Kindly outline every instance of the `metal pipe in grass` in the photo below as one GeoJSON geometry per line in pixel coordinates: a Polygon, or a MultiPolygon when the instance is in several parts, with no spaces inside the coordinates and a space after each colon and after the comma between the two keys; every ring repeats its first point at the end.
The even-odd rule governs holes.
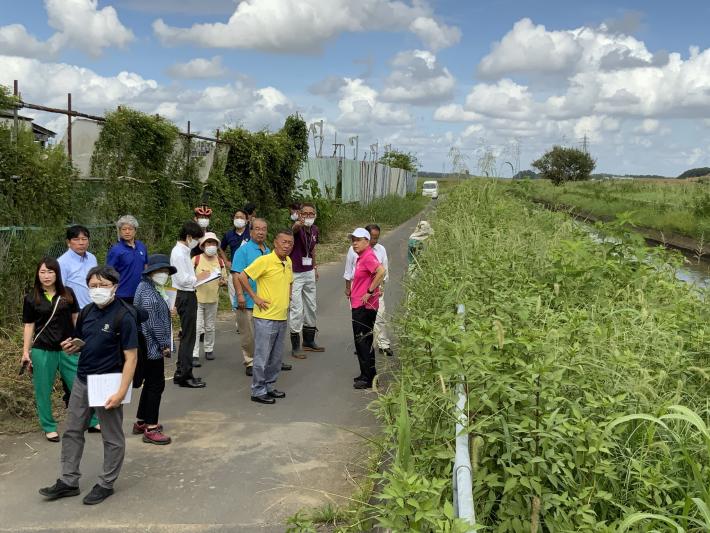
{"type": "MultiPolygon", "coordinates": [[[[456,449],[453,473],[453,503],[455,516],[462,519],[475,526],[475,514],[473,502],[473,495],[472,468],[470,459],[469,436],[466,430],[468,419],[466,411],[467,396],[462,377],[461,382],[456,385],[457,398],[456,409],[456,449]]],[[[461,322],[460,329],[465,330],[464,322],[465,306],[459,303],[456,310],[461,322]]]]}

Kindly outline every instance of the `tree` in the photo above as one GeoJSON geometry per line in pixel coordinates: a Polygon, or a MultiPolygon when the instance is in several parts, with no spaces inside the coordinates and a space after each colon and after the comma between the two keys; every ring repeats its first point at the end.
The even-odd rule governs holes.
{"type": "Polygon", "coordinates": [[[688,170],[679,175],[677,179],[683,179],[693,177],[701,177],[705,176],[710,175],[710,168],[706,167],[699,167],[701,168],[696,168],[688,170]]]}
{"type": "Polygon", "coordinates": [[[559,185],[567,181],[581,181],[589,179],[591,173],[596,166],[596,162],[590,155],[583,151],[573,148],[566,148],[559,146],[554,146],[551,150],[546,153],[540,158],[532,163],[532,166],[540,171],[540,177],[546,179],[550,179],[555,185],[559,185]]]}
{"type": "Polygon", "coordinates": [[[379,162],[390,167],[403,169],[407,171],[414,172],[418,170],[419,166],[419,162],[415,155],[408,152],[406,153],[395,150],[392,150],[385,153],[379,160],[379,162]]]}

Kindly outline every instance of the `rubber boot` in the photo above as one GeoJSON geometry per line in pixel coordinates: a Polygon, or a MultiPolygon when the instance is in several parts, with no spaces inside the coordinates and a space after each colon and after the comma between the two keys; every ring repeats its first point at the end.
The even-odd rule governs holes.
{"type": "Polygon", "coordinates": [[[321,352],[325,351],[325,348],[317,345],[315,342],[315,336],[317,329],[316,327],[304,326],[303,329],[303,349],[306,351],[321,352]]]}
{"type": "Polygon", "coordinates": [[[291,353],[292,357],[299,359],[305,359],[306,355],[301,351],[301,344],[300,333],[291,332],[290,335],[292,347],[292,351],[291,353]]]}

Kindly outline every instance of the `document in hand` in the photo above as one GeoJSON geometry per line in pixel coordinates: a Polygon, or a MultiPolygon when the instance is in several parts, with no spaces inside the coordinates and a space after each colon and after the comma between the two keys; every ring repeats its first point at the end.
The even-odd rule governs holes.
{"type": "Polygon", "coordinates": [[[207,283],[221,278],[221,274],[220,271],[213,271],[208,277],[201,281],[198,281],[195,285],[195,287],[197,287],[207,283]]]}
{"type": "MultiPolygon", "coordinates": [[[[107,399],[118,391],[120,387],[122,377],[122,373],[110,373],[112,374],[90,375],[87,376],[88,399],[90,407],[103,407],[106,403],[107,399]]],[[[123,404],[130,403],[131,399],[132,387],[129,386],[128,391],[122,403],[123,404]]]]}
{"type": "Polygon", "coordinates": [[[172,310],[175,306],[177,291],[175,288],[170,287],[164,289],[166,298],[166,303],[167,303],[170,310],[172,310]]]}

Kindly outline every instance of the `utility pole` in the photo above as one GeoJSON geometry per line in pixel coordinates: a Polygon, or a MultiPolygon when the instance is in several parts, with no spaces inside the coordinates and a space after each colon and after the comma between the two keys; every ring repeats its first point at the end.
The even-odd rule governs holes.
{"type": "Polygon", "coordinates": [[[581,142],[582,144],[582,150],[585,154],[589,155],[589,146],[588,135],[585,133],[581,142]]]}
{"type": "Polygon", "coordinates": [[[312,135],[312,139],[314,148],[315,158],[322,158],[323,134],[323,120],[312,123],[309,128],[309,131],[312,135]]]}
{"type": "Polygon", "coordinates": [[[358,156],[359,148],[359,135],[356,135],[349,138],[348,141],[350,145],[350,146],[354,146],[354,149],[353,160],[357,160],[358,156]]]}

